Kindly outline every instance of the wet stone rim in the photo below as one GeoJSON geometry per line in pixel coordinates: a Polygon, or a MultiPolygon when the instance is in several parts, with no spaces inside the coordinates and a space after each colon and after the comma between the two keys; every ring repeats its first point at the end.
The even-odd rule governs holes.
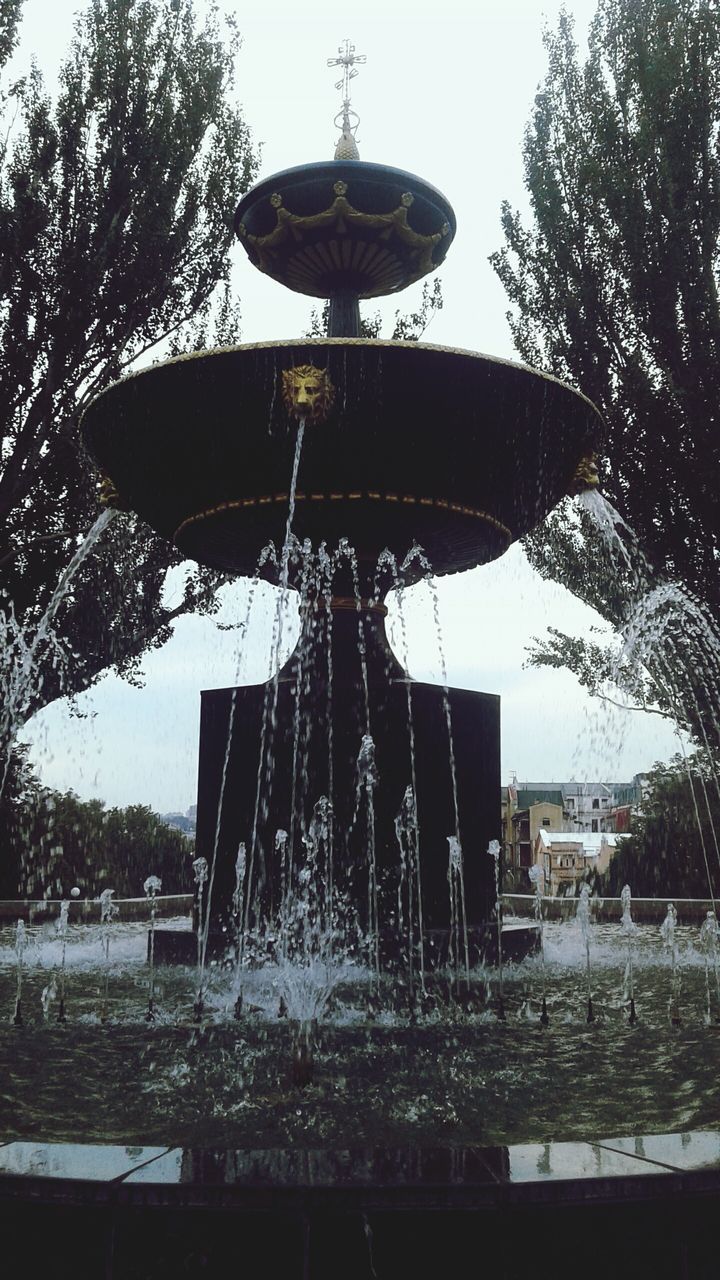
{"type": "Polygon", "coordinates": [[[484,1148],[359,1148],[331,1150],[272,1149],[260,1151],[147,1146],[130,1149],[116,1144],[45,1143],[12,1140],[0,1145],[0,1201],[55,1200],[65,1204],[116,1201],[156,1204],[190,1201],[196,1206],[222,1203],[233,1209],[263,1201],[270,1210],[280,1209],[279,1197],[289,1205],[296,1197],[304,1203],[312,1196],[329,1204],[394,1208],[405,1205],[468,1208],[508,1201],[578,1203],[658,1199],[720,1191],[720,1160],[703,1159],[701,1151],[684,1161],[677,1159],[677,1149],[686,1139],[720,1141],[718,1130],[628,1138],[524,1144],[484,1148]]]}

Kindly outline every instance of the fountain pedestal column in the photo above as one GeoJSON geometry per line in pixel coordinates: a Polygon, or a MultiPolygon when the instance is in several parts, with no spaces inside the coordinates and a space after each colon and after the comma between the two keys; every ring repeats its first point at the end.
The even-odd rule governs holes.
{"type": "MultiPolygon", "coordinates": [[[[277,848],[277,830],[286,831],[295,870],[305,863],[307,835],[316,803],[324,796],[332,800],[332,876],[334,893],[357,911],[362,929],[367,931],[371,833],[366,787],[358,787],[358,757],[365,734],[373,737],[377,784],[372,787],[375,873],[380,901],[381,949],[391,948],[398,931],[398,888],[402,889],[401,852],[395,824],[408,786],[416,795],[420,874],[420,901],[427,963],[443,949],[450,924],[449,838],[459,832],[464,862],[465,909],[476,943],[481,942],[494,908],[493,865],[485,850],[500,831],[499,697],[410,680],[386,644],[382,606],[365,606],[359,612],[351,601],[335,599],[330,615],[310,620],[293,655],[274,683],[208,691],[202,694],[198,792],[197,852],[215,866],[209,930],[212,951],[233,945],[237,926],[231,910],[236,854],[241,841],[247,852],[248,925],[253,928],[279,911],[283,888],[283,852],[277,848]],[[328,633],[333,679],[328,681],[328,633]]],[[[415,937],[420,914],[415,896],[415,937]]]]}

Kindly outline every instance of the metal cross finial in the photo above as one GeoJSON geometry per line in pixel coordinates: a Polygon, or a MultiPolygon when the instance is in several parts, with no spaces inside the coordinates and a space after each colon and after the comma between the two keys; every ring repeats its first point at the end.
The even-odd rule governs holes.
{"type": "Polygon", "coordinates": [[[366,63],[366,55],[357,54],[355,46],[347,38],[338,49],[339,56],[327,60],[327,66],[340,66],[344,69],[342,77],[335,85],[336,89],[341,90],[343,95],[341,111],[335,116],[335,124],[340,129],[344,139],[354,146],[354,136],[359,123],[359,117],[350,105],[350,82],[358,75],[357,66],[366,63]]]}

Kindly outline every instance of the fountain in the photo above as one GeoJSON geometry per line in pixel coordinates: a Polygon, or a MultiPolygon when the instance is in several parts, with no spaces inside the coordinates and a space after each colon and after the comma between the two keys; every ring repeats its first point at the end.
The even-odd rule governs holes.
{"type": "Polygon", "coordinates": [[[550,1204],[565,1250],[553,1255],[553,1274],[564,1276],[606,1274],[607,1251],[586,1249],[588,1237],[623,1229],[622,1275],[699,1274],[716,1249],[696,1207],[720,1186],[720,1133],[636,1137],[639,1128],[713,1128],[720,1043],[708,1036],[719,985],[716,903],[698,932],[672,906],[662,930],[636,928],[626,885],[620,926],[596,924],[588,891],[580,896],[576,926],[555,925],[547,915],[540,867],[534,870],[531,922],[502,920],[499,827],[499,701],[495,696],[411,680],[385,639],[385,596],[425,579],[488,563],[538,523],[565,493],[593,490],[599,415],[580,393],[526,368],[463,350],[362,338],[358,300],[396,292],[440,266],[456,230],[448,201],[422,178],[359,160],[348,88],[359,58],[347,43],[341,51],[343,104],[336,158],[273,175],[242,199],[234,223],[251,263],[287,287],[330,302],[327,337],[223,348],[170,360],[123,379],[97,397],[82,419],[83,438],[103,471],[108,506],[133,511],[191,558],[280,588],[271,661],[277,666],[288,596],[298,600],[302,629],[294,654],[265,684],[207,691],[202,698],[193,928],[166,927],[157,877],[143,884],[148,934],[103,890],[99,930],[74,916],[76,889],[58,905],[56,927],[0,932],[0,994],[9,1012],[0,1047],[6,1141],[0,1148],[0,1217],[7,1237],[82,1209],[72,1250],[58,1249],[56,1231],[33,1234],[36,1262],[62,1276],[224,1274],[230,1254],[268,1275],[354,1275],[436,1275],[466,1266],[468,1253],[492,1259],[492,1239],[503,1239],[500,1276],[537,1271],[550,1204]],[[50,1018],[54,987],[47,968],[59,976],[59,1013],[50,1018]],[[659,1037],[652,1080],[643,1079],[647,1058],[659,1037]],[[579,988],[583,1005],[574,1021],[567,1005],[579,988]]]}
{"type": "MultiPolygon", "coordinates": [[[[247,851],[240,909],[243,951],[250,937],[283,935],[284,901],[308,863],[311,817],[322,798],[328,807],[327,835],[314,859],[328,929],[341,911],[350,916],[341,947],[360,955],[378,982],[389,965],[422,974],[448,961],[464,973],[502,946],[507,959],[538,943],[534,924],[497,932],[495,866],[484,852],[499,833],[499,698],[411,680],[388,645],[384,627],[386,591],[487,563],[539,522],[563,495],[593,482],[591,455],[601,432],[598,413],[583,396],[549,376],[473,353],[412,342],[363,340],[357,301],[398,291],[441,265],[455,234],[455,217],[446,197],[412,174],[357,158],[347,80],[357,56],[345,50],[341,141],[335,159],[287,170],[262,181],[243,198],[235,214],[236,230],[252,264],[288,288],[329,300],[328,335],[319,339],[245,345],[181,356],[125,378],[100,394],[85,412],[81,433],[103,472],[106,501],[136,513],[189,557],[234,575],[261,576],[298,595],[302,630],[296,650],[266,684],[208,691],[202,695],[196,853],[208,863],[207,883],[198,894],[195,923],[204,962],[226,955],[236,941],[235,868],[238,847],[247,851]],[[415,827],[398,843],[398,816],[409,804],[415,827]],[[523,459],[508,483],[507,455],[523,459]]],[[[192,938],[163,930],[155,934],[155,959],[191,960],[192,938]]],[[[278,605],[275,644],[280,645],[284,614],[278,605]]]]}

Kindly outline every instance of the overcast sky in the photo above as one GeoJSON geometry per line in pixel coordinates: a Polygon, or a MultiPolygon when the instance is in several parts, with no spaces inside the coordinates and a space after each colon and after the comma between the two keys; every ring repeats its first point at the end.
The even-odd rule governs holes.
{"type": "MultiPolygon", "coordinates": [[[[445,306],[427,331],[427,340],[513,358],[504,293],[486,259],[501,243],[499,208],[504,197],[524,208],[521,139],[546,65],[541,33],[545,24],[555,25],[560,4],[522,0],[445,0],[441,3],[365,0],[347,20],[329,0],[301,5],[277,0],[259,17],[259,6],[233,6],[244,41],[237,69],[237,92],[256,142],[262,144],[261,178],[285,167],[332,157],[336,137],[333,119],[338,110],[337,72],[325,65],[346,36],[368,57],[353,86],[353,104],[362,119],[358,133],[361,158],[391,164],[417,173],[441,189],[454,205],[459,229],[441,274],[445,306]]],[[[583,634],[600,619],[559,586],[539,580],[515,546],[497,563],[439,583],[444,653],[450,683],[502,694],[503,780],[514,770],[520,779],[625,779],[675,750],[674,734],[655,716],[613,711],[588,698],[567,673],[523,670],[526,645],[550,624],[583,634]]],[[[161,811],[184,810],[195,800],[200,689],[234,684],[239,668],[242,680],[262,680],[267,674],[266,639],[271,596],[261,592],[250,640],[239,653],[237,634],[196,618],[179,621],[172,642],[146,659],[143,690],[109,676],[81,701],[83,719],[72,719],[63,703],[50,708],[30,726],[35,758],[45,783],[117,804],[148,803],[161,811]]],[[[252,269],[239,246],[234,252],[236,283],[242,299],[244,341],[295,338],[307,328],[311,301],[289,292],[252,269]]],[[[33,52],[51,80],[68,37],[78,0],[26,0],[22,58],[33,52]]],[[[437,679],[441,667],[429,593],[422,588],[408,607],[409,667],[414,676],[437,679]]],[[[581,46],[595,5],[587,0],[569,0],[581,46]]],[[[243,585],[226,590],[223,619],[237,622],[243,615],[243,585]]],[[[395,309],[411,310],[421,294],[418,286],[379,308],[391,323],[395,309]]],[[[233,209],[238,193],[227,192],[228,208],[233,209]]]]}

